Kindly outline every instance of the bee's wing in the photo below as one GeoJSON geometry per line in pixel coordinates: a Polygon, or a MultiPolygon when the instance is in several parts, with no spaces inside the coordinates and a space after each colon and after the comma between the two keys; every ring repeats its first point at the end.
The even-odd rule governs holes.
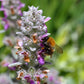
{"type": "Polygon", "coordinates": [[[61,54],[63,53],[63,49],[56,44],[55,47],[56,51],[61,54]]]}

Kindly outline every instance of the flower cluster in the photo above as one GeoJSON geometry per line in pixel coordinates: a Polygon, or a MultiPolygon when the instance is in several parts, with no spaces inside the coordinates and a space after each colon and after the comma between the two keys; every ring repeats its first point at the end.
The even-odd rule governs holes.
{"type": "MultiPolygon", "coordinates": [[[[30,8],[29,6],[29,11],[27,12],[23,12],[23,17],[20,18],[22,19],[17,21],[19,26],[20,31],[15,34],[18,34],[17,45],[15,47],[16,51],[17,50],[16,54],[18,55],[18,60],[19,58],[18,62],[14,63],[9,65],[9,67],[12,67],[17,66],[18,71],[17,72],[18,75],[17,78],[19,81],[20,79],[30,84],[47,84],[47,80],[48,76],[47,76],[49,71],[46,67],[42,66],[45,64],[49,64],[51,62],[47,62],[46,63],[45,58],[48,54],[50,56],[52,55],[54,51],[55,42],[50,36],[49,38],[50,33],[47,33],[47,27],[45,23],[51,19],[52,18],[48,17],[42,16],[42,10],[38,10],[38,7],[31,6],[30,8]]],[[[60,84],[59,82],[58,84],[60,84]]]]}
{"type": "Polygon", "coordinates": [[[42,16],[43,11],[42,10],[38,10],[38,7],[31,6],[31,8],[29,5],[29,11],[25,12],[24,11],[22,15],[21,9],[23,6],[24,8],[24,4],[19,1],[21,0],[0,0],[1,4],[0,12],[1,11],[3,11],[5,17],[3,18],[2,19],[2,24],[4,25],[4,29],[7,30],[9,27],[12,28],[10,35],[5,37],[4,40],[4,44],[11,47],[11,56],[14,58],[6,57],[1,63],[1,65],[5,66],[11,69],[12,70],[17,70],[17,80],[22,80],[22,82],[26,83],[26,82],[30,84],[49,84],[48,79],[49,79],[51,83],[60,84],[60,83],[57,77],[56,80],[56,82],[53,78],[57,76],[51,77],[49,70],[45,67],[42,65],[49,64],[51,63],[44,60],[46,56],[50,56],[52,57],[55,47],[55,42],[53,38],[49,37],[50,33],[47,32],[47,29],[46,22],[50,20],[52,18],[48,17],[42,16]],[[16,32],[16,31],[18,27],[20,31],[18,32],[16,32]],[[21,18],[21,20],[17,20],[21,17],[19,16],[23,16],[21,18]],[[16,23],[16,22],[16,20],[19,26],[19,28],[16,23]],[[15,49],[12,48],[15,46],[15,49]],[[16,43],[16,47],[15,45],[16,43]]]}
{"type": "Polygon", "coordinates": [[[0,12],[1,11],[3,11],[5,17],[3,19],[2,17],[2,22],[4,26],[5,31],[6,30],[10,27],[16,28],[15,27],[16,24],[13,23],[16,23],[16,19],[19,18],[16,16],[20,16],[18,15],[22,16],[21,8],[24,7],[24,4],[19,1],[21,0],[0,0],[1,4],[0,12]]]}

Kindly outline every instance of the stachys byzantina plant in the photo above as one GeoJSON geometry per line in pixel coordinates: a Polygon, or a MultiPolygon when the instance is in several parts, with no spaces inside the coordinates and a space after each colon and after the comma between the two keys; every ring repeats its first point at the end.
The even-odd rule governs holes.
{"type": "Polygon", "coordinates": [[[3,14],[5,16],[1,18],[1,22],[4,27],[4,31],[5,29],[7,33],[9,29],[10,31],[10,32],[5,34],[7,35],[4,37],[3,43],[11,49],[12,55],[10,58],[9,56],[4,59],[1,64],[4,66],[5,66],[9,67],[7,66],[12,62],[16,60],[16,57],[17,56],[13,55],[15,50],[14,49],[13,47],[15,46],[16,40],[17,39],[16,32],[18,28],[17,22],[17,18],[18,20],[22,15],[22,13],[21,8],[25,6],[26,5],[20,2],[22,1],[18,0],[0,0],[1,3],[0,12],[3,11],[3,14]],[[14,58],[15,60],[11,59],[14,58]],[[11,60],[8,60],[9,59],[11,60]]]}
{"type": "Polygon", "coordinates": [[[23,80],[25,83],[27,80],[27,83],[32,84],[47,84],[47,80],[48,76],[47,75],[49,71],[46,67],[42,66],[51,62],[47,62],[46,63],[45,58],[47,55],[52,56],[53,53],[55,49],[55,45],[56,47],[56,49],[61,53],[62,53],[62,49],[58,46],[55,43],[54,39],[51,37],[49,37],[50,33],[47,32],[47,27],[45,23],[51,19],[52,18],[48,17],[42,16],[43,11],[42,10],[38,10],[38,7],[31,6],[30,8],[29,6],[29,11],[25,12],[24,10],[23,15],[21,18],[22,19],[17,21],[20,27],[20,31],[15,33],[18,34],[17,45],[15,47],[17,50],[16,54],[18,55],[19,61],[15,63],[9,65],[9,67],[12,67],[17,66],[17,76],[18,74],[17,79],[19,80],[23,80]]]}
{"type": "Polygon", "coordinates": [[[15,67],[8,67],[8,66],[8,65],[17,61],[18,59],[16,55],[15,54],[16,51],[15,51],[14,47],[16,42],[17,36],[16,37],[16,32],[18,28],[16,27],[18,27],[17,23],[17,19],[19,19],[22,15],[22,13],[21,8],[25,6],[26,5],[20,2],[22,1],[18,0],[0,0],[0,4],[1,2],[0,7],[0,13],[2,10],[3,14],[3,17],[0,18],[0,20],[3,26],[4,26],[4,31],[3,29],[1,33],[5,32],[5,36],[3,42],[6,46],[4,46],[4,49],[7,53],[8,54],[4,53],[1,55],[2,62],[1,60],[0,64],[1,66],[6,67],[7,67],[9,68],[7,69],[8,73],[4,73],[5,75],[2,74],[0,77],[0,84],[2,84],[3,81],[4,83],[5,84],[13,84],[8,82],[8,80],[9,82],[11,78],[12,83],[13,82],[17,82],[16,81],[12,81],[12,79],[15,77],[12,78],[8,76],[10,74],[11,74],[11,70],[10,72],[9,69],[14,70],[17,68],[15,67]],[[9,51],[11,52],[7,52],[7,50],[9,51]],[[7,79],[7,75],[8,77],[7,79]],[[4,77],[4,81],[3,79],[4,77]]]}

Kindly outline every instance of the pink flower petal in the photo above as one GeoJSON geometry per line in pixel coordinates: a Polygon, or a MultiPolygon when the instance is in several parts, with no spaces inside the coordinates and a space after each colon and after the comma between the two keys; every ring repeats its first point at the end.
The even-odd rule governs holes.
{"type": "Polygon", "coordinates": [[[48,17],[44,20],[44,23],[50,20],[52,18],[48,17]]]}

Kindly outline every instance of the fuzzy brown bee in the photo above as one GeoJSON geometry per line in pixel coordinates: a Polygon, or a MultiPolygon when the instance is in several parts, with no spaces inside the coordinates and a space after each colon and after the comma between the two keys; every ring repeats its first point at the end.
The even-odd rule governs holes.
{"type": "Polygon", "coordinates": [[[62,54],[63,52],[62,48],[57,45],[55,41],[52,37],[48,37],[50,38],[47,40],[47,44],[48,43],[52,46],[50,47],[55,47],[55,49],[58,53],[62,54]]]}
{"type": "Polygon", "coordinates": [[[62,48],[57,45],[55,41],[52,37],[47,37],[49,36],[46,37],[42,39],[42,43],[44,46],[43,45],[42,50],[44,50],[44,54],[52,56],[52,55],[55,50],[59,53],[63,53],[63,52],[62,48]]]}

